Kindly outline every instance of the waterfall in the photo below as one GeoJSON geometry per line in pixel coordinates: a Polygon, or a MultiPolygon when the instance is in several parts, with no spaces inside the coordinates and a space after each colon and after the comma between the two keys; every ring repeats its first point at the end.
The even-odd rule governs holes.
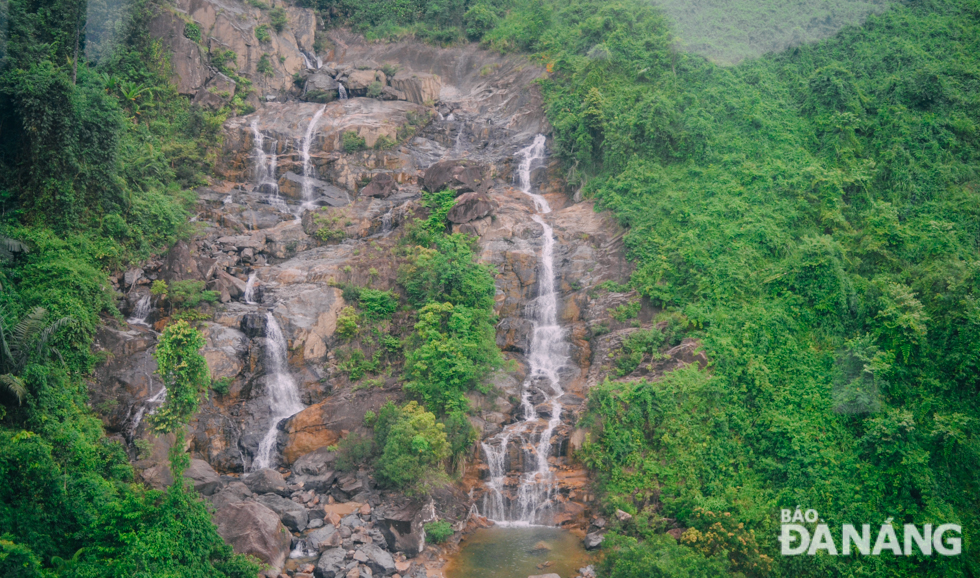
{"type": "Polygon", "coordinates": [[[323,106],[317,111],[311,120],[306,130],[302,144],[301,151],[303,163],[303,171],[302,194],[305,203],[309,203],[312,199],[312,186],[310,181],[312,177],[312,168],[309,150],[313,138],[316,125],[327,107],[323,106]]]}
{"type": "MultiPolygon", "coordinates": [[[[128,433],[130,438],[134,437],[148,409],[149,409],[150,416],[166,399],[167,390],[165,386],[161,385],[161,389],[152,396],[141,403],[136,413],[131,422],[128,433]]],[[[146,372],[146,376],[149,382],[149,386],[152,387],[153,380],[150,374],[146,372]]]]}
{"type": "Polygon", "coordinates": [[[532,337],[528,356],[529,372],[522,386],[520,420],[508,426],[500,433],[482,444],[490,474],[483,506],[485,516],[504,525],[525,525],[545,523],[553,505],[555,485],[548,461],[551,451],[551,436],[560,423],[561,409],[560,399],[564,392],[560,383],[560,370],[569,364],[568,346],[564,331],[558,323],[558,303],[555,285],[554,254],[555,242],[553,230],[541,215],[552,212],[545,197],[532,192],[530,173],[534,163],[544,158],[545,136],[537,135],[531,145],[521,151],[522,161],[518,168],[520,190],[534,201],[537,213],[531,218],[543,228],[537,297],[526,308],[526,316],[532,321],[532,337]],[[517,495],[508,500],[504,495],[506,483],[508,446],[512,440],[519,441],[524,453],[525,466],[518,482],[517,495]],[[536,394],[544,395],[544,401],[535,407],[531,398],[536,394]],[[538,418],[538,413],[547,414],[547,421],[538,418]]]}
{"type": "Polygon", "coordinates": [[[382,214],[382,228],[381,232],[383,236],[391,232],[392,228],[393,211],[394,205],[394,203],[383,216],[382,214]]]}
{"type": "Polygon", "coordinates": [[[302,50],[300,52],[303,58],[306,68],[315,70],[317,68],[311,60],[307,53],[302,50]]]}
{"type": "Polygon", "coordinates": [[[246,285],[243,296],[244,302],[247,304],[257,304],[254,300],[254,287],[257,275],[257,272],[253,271],[249,276],[246,285]]]}
{"type": "Polygon", "coordinates": [[[273,453],[276,448],[278,433],[278,426],[281,421],[301,411],[304,407],[300,400],[298,388],[288,369],[287,360],[287,343],[280,327],[272,313],[268,311],[267,316],[266,330],[267,344],[265,354],[268,396],[270,401],[271,419],[268,430],[259,445],[253,464],[253,471],[273,466],[273,453]]]}
{"type": "Polygon", "coordinates": [[[148,326],[146,320],[150,312],[151,296],[148,294],[139,299],[131,316],[126,322],[132,325],[141,325],[148,326]]]}
{"type": "Polygon", "coordinates": [[[346,89],[343,85],[342,83],[338,82],[339,101],[340,100],[347,100],[348,98],[348,94],[346,89]]]}
{"type": "MultiPolygon", "coordinates": [[[[277,178],[277,156],[274,152],[268,155],[265,151],[265,137],[258,128],[259,117],[255,117],[250,125],[253,135],[253,145],[255,160],[255,180],[258,190],[270,193],[270,203],[282,212],[289,212],[284,201],[279,195],[279,190],[277,178]]],[[[276,150],[277,141],[272,140],[272,150],[276,150]]]]}

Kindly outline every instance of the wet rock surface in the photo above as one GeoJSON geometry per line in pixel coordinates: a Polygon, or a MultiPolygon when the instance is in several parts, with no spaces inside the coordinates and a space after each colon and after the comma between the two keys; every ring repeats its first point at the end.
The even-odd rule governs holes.
{"type": "MultiPolygon", "coordinates": [[[[540,132],[548,132],[533,79],[543,72],[524,62],[468,47],[443,49],[413,43],[369,44],[343,31],[330,32],[335,47],[320,70],[305,70],[307,11],[290,8],[290,21],[301,24],[277,46],[296,45],[298,65],[283,63],[284,70],[303,69],[307,94],[321,92],[321,100],[303,103],[301,89],[285,89],[286,98],[258,104],[254,113],[227,121],[216,181],[198,190],[198,233],[160,258],[120,276],[115,282],[128,296],[121,307],[131,313],[156,279],[201,281],[220,294],[219,302],[206,309],[204,353],[215,378],[229,380],[227,393],[211,395],[190,427],[191,481],[213,504],[219,527],[232,545],[296,576],[425,575],[425,523],[444,518],[459,532],[492,524],[470,506],[481,507],[487,470],[482,453],[475,452],[460,486],[417,501],[378,489],[367,468],[340,473],[332,447],[351,434],[368,435],[363,416],[389,400],[404,400],[397,374],[370,388],[355,387],[339,368],[337,324],[346,303],[341,282],[397,290],[397,250],[412,219],[424,213],[419,201],[423,190],[454,190],[459,196],[449,216],[453,231],[476,236],[479,261],[495,267],[497,343],[513,365],[493,376],[491,394],[472,394],[472,422],[486,439],[518,419],[531,330],[527,312],[538,293],[544,228],[532,219],[534,203],[515,186],[516,154],[540,132]],[[276,320],[286,341],[286,361],[305,409],[276,422],[270,411],[269,314],[276,320]],[[274,467],[252,472],[260,443],[267,431],[274,432],[274,467]],[[390,92],[375,99],[357,95],[377,82],[390,92]],[[328,93],[349,86],[352,98],[338,101],[328,93]],[[363,147],[345,147],[345,133],[364,139],[363,147]],[[399,69],[390,76],[380,70],[386,63],[399,69]]],[[[624,282],[631,272],[623,256],[623,229],[607,214],[596,212],[591,202],[574,202],[555,160],[548,159],[531,169],[531,180],[554,210],[544,217],[554,231],[559,318],[570,346],[571,364],[562,370],[561,422],[548,441],[557,488],[554,524],[587,529],[591,491],[585,469],[569,460],[569,450],[580,448],[585,432],[576,427],[589,387],[614,372],[610,360],[630,333],[653,326],[652,311],[645,305],[635,320],[616,322],[610,312],[637,299],[634,294],[597,290],[604,281],[624,282]]],[[[108,408],[103,414],[106,429],[130,442],[141,437],[155,442],[153,455],[136,462],[143,479],[160,488],[171,484],[165,464],[168,440],[153,437],[143,420],[161,401],[162,388],[151,352],[169,313],[153,300],[145,324],[102,328],[96,343],[111,360],[97,370],[92,399],[108,408]]],[[[208,34],[249,56],[251,48],[237,39],[263,21],[249,8],[235,4],[245,19],[235,26],[207,0],[186,9],[208,34]]],[[[652,378],[682,364],[708,364],[695,341],[684,341],[667,351],[663,361],[645,360],[635,372],[652,378]]],[[[527,440],[512,439],[506,449],[507,492],[514,493],[538,446],[541,427],[527,440]]],[[[217,80],[211,72],[195,78],[193,58],[184,60],[188,95],[217,80]]],[[[553,411],[532,383],[532,403],[543,419],[553,411]]],[[[162,35],[177,25],[161,23],[162,35]]],[[[279,82],[279,72],[262,87],[279,82]]]]}

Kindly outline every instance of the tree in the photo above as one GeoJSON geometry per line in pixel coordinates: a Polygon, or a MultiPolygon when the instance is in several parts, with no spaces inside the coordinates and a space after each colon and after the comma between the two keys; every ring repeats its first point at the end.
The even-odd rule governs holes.
{"type": "Polygon", "coordinates": [[[197,410],[200,398],[210,384],[209,371],[206,360],[199,351],[206,344],[203,335],[184,320],[180,320],[167,326],[158,343],[154,356],[158,365],[157,373],[161,376],[167,389],[166,401],[153,417],[153,422],[159,431],[167,433],[174,432],[188,420],[197,410]]]}
{"type": "Polygon", "coordinates": [[[57,350],[50,346],[50,341],[58,330],[72,322],[71,317],[64,317],[49,323],[46,321],[47,311],[41,307],[37,307],[10,327],[6,313],[0,309],[0,390],[17,399],[20,404],[28,393],[20,374],[32,359],[45,360],[53,353],[61,357],[57,350]]]}
{"type": "Polygon", "coordinates": [[[377,473],[380,481],[392,487],[405,489],[419,484],[430,474],[440,473],[442,462],[450,456],[450,446],[447,440],[443,424],[436,422],[435,416],[413,401],[396,411],[389,407],[384,410],[379,420],[387,430],[383,436],[384,446],[377,463],[377,473]]]}

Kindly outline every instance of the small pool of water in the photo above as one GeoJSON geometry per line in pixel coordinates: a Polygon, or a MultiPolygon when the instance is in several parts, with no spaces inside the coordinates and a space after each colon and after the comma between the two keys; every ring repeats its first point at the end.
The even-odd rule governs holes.
{"type": "Polygon", "coordinates": [[[493,527],[479,530],[469,535],[460,545],[462,550],[450,561],[445,570],[447,578],[526,578],[531,575],[555,573],[564,578],[572,578],[578,575],[578,569],[591,563],[591,557],[584,549],[581,538],[561,529],[544,527],[512,528],[493,527]],[[550,561],[552,565],[542,566],[550,561]]]}

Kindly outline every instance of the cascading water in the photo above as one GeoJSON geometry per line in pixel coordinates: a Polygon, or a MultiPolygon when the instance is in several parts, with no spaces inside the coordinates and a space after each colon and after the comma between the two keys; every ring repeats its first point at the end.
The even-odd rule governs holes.
{"type": "Polygon", "coordinates": [[[342,83],[338,82],[339,101],[340,100],[348,100],[348,94],[346,89],[342,83]]]}
{"type": "Polygon", "coordinates": [[[302,194],[305,206],[312,201],[312,165],[309,151],[317,123],[327,107],[323,106],[314,115],[309,124],[305,133],[301,148],[301,152],[303,163],[303,171],[302,194]]]}
{"type": "Polygon", "coordinates": [[[272,313],[268,311],[266,327],[267,346],[265,352],[268,396],[270,401],[271,419],[269,428],[259,445],[252,469],[256,470],[269,467],[273,464],[272,456],[275,449],[278,433],[278,424],[283,420],[301,411],[305,407],[300,400],[298,388],[288,369],[287,360],[287,343],[280,327],[272,313]]]}
{"type": "Polygon", "coordinates": [[[544,158],[545,136],[537,135],[531,145],[521,151],[522,161],[518,167],[519,188],[533,200],[537,213],[531,218],[543,227],[538,296],[526,307],[526,316],[532,320],[532,338],[528,357],[529,373],[522,387],[521,419],[482,444],[490,474],[483,506],[484,515],[501,525],[528,525],[546,523],[553,504],[555,485],[548,461],[551,450],[551,436],[560,423],[561,409],[560,399],[564,392],[560,384],[560,370],[569,364],[568,346],[563,329],[558,325],[558,303],[555,288],[554,253],[555,242],[553,228],[540,216],[551,212],[547,199],[533,192],[530,175],[534,163],[544,158]],[[516,495],[508,498],[505,494],[508,446],[515,438],[524,450],[524,461],[535,465],[520,475],[516,495]],[[539,394],[544,396],[544,401],[535,406],[531,398],[539,394]],[[538,417],[539,413],[548,417],[546,422],[538,417]]]}
{"type": "Polygon", "coordinates": [[[253,271],[248,277],[246,285],[243,296],[244,303],[253,305],[257,303],[254,301],[255,295],[255,283],[257,276],[257,272],[253,271]]]}
{"type": "MultiPolygon", "coordinates": [[[[165,386],[161,384],[161,388],[152,396],[141,403],[132,420],[128,432],[130,438],[134,437],[147,411],[152,415],[160,405],[162,405],[166,398],[167,390],[165,386]]],[[[152,387],[154,381],[148,372],[146,376],[149,382],[149,386],[152,387]]]]}
{"type": "Polygon", "coordinates": [[[136,304],[133,314],[126,322],[132,325],[148,325],[146,321],[150,311],[151,299],[151,295],[144,295],[136,304]]]}
{"type": "MultiPolygon", "coordinates": [[[[265,137],[258,128],[259,118],[255,117],[250,125],[253,135],[253,145],[255,160],[255,181],[260,192],[268,193],[271,204],[281,211],[288,212],[285,202],[279,195],[279,190],[277,178],[277,156],[274,152],[270,154],[265,152],[265,137]]],[[[272,140],[272,150],[276,150],[277,141],[272,140]]]]}

